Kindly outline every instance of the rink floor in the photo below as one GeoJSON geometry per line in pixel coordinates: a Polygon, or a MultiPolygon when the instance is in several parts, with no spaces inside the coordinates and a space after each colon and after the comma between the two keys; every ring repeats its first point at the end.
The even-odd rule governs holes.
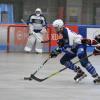
{"type": "MultiPolygon", "coordinates": [[[[76,82],[72,79],[75,75],[76,74],[72,71],[71,71],[68,69],[55,76],[48,79],[43,82],[40,82],[40,83],[34,80],[32,81],[27,81],[23,80],[24,76],[28,76],[38,68],[41,64],[48,56],[47,54],[34,54],[16,53],[0,53],[0,100],[100,100],[100,85],[96,84],[93,84],[93,78],[85,71],[86,72],[88,76],[83,80],[79,83],[74,83],[76,82]]],[[[59,60],[61,56],[60,54],[57,58],[50,59],[45,65],[37,74],[38,77],[43,78],[60,69],[64,67],[65,66],[60,65],[59,60]]],[[[95,67],[97,70],[99,74],[100,72],[100,56],[97,57],[93,56],[89,58],[92,63],[95,67]]],[[[78,59],[74,59],[75,61],[78,59]]],[[[79,65],[81,64],[76,64],[79,65]]]]}

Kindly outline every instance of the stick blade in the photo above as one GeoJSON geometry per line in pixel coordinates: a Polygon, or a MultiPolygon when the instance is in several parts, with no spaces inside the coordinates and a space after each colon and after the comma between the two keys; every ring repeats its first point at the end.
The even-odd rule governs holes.
{"type": "Polygon", "coordinates": [[[34,75],[30,76],[33,78],[31,79],[37,80],[35,81],[41,82],[47,79],[48,78],[41,79],[37,77],[34,75]]]}
{"type": "Polygon", "coordinates": [[[39,82],[41,82],[47,79],[48,78],[41,79],[37,77],[34,75],[30,76],[32,77],[24,77],[24,80],[29,80],[30,81],[34,79],[35,80],[39,82]]]}
{"type": "Polygon", "coordinates": [[[31,81],[33,79],[30,77],[24,77],[24,80],[27,80],[31,81]]]}

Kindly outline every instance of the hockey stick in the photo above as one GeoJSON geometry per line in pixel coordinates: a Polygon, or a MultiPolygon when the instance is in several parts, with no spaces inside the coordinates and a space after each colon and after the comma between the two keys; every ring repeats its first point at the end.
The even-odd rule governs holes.
{"type": "MultiPolygon", "coordinates": [[[[51,41],[49,40],[43,41],[34,31],[33,34],[34,35],[37,40],[38,38],[38,42],[39,41],[42,43],[47,43],[51,41]]],[[[21,22],[24,24],[28,24],[23,20],[25,19],[21,19],[21,22]]]]}
{"type": "MultiPolygon", "coordinates": [[[[39,82],[41,82],[50,78],[53,76],[58,74],[68,68],[65,67],[63,68],[58,71],[57,71],[46,77],[41,79],[35,76],[36,75],[30,75],[32,76],[28,78],[28,80],[32,80],[33,79],[39,82]]],[[[75,62],[74,64],[76,64],[84,59],[89,57],[93,55],[93,53],[89,55],[75,62]]]]}
{"type": "MultiPolygon", "coordinates": [[[[42,67],[43,69],[43,67],[48,61],[51,57],[50,56],[42,63],[43,64],[39,66],[36,71],[32,74],[31,75],[35,75],[42,67]]],[[[28,77],[24,77],[24,80],[28,80],[30,78],[28,77]]],[[[30,77],[31,77],[32,76],[30,76],[30,77]]]]}

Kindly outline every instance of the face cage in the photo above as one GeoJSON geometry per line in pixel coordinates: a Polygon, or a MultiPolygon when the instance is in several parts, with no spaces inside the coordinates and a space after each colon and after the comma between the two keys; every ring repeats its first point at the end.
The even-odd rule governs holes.
{"type": "Polygon", "coordinates": [[[60,33],[58,32],[60,32],[62,28],[56,27],[55,28],[56,32],[60,33]]]}

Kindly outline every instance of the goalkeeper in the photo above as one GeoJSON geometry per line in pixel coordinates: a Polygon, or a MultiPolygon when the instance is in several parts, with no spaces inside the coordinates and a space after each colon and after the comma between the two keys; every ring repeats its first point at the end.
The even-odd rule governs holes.
{"type": "Polygon", "coordinates": [[[35,11],[35,14],[32,14],[29,18],[29,20],[27,24],[29,25],[29,35],[27,43],[24,49],[26,52],[31,52],[34,45],[35,51],[35,52],[40,53],[44,52],[43,51],[42,49],[43,45],[41,42],[43,41],[43,34],[47,34],[46,26],[47,28],[46,24],[47,26],[46,21],[46,20],[42,13],[42,10],[39,8],[38,7],[35,11]]]}

